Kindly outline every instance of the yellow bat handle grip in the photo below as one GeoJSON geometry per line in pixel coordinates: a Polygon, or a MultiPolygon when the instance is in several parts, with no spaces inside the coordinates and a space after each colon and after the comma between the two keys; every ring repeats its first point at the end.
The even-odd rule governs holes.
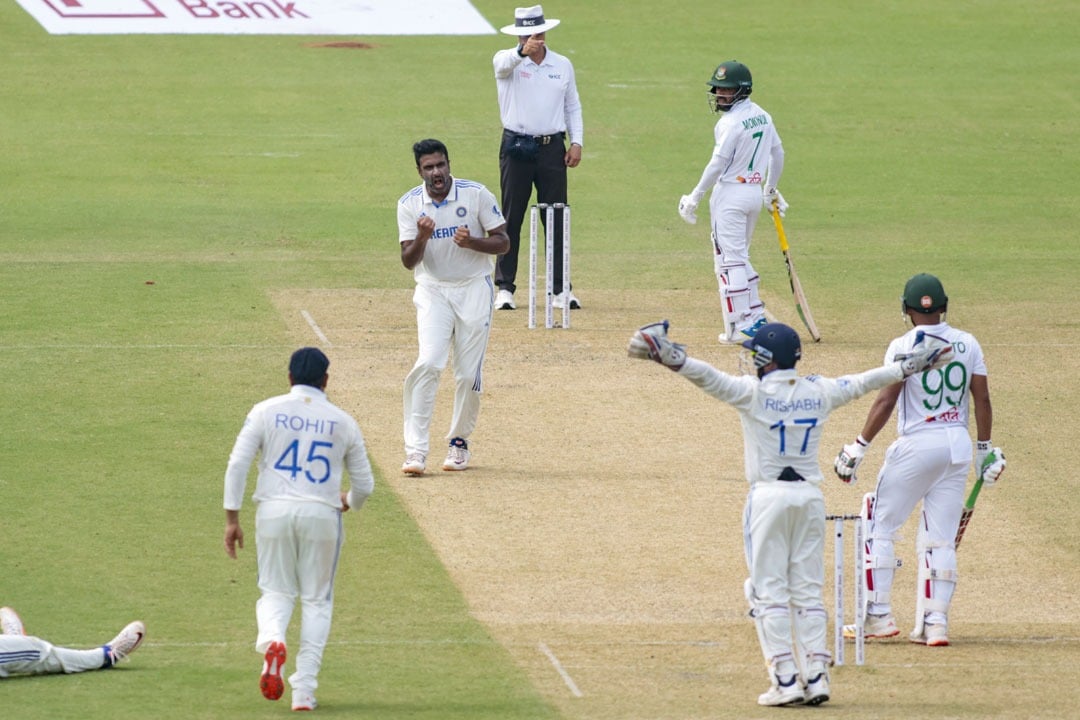
{"type": "Polygon", "coordinates": [[[784,229],[781,220],[777,207],[775,203],[770,212],[777,230],[780,246],[782,252],[787,252],[789,247],[784,229]]]}

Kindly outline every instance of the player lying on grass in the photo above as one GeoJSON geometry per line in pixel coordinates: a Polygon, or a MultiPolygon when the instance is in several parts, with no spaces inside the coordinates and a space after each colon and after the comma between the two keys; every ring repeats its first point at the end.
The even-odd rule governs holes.
{"type": "Polygon", "coordinates": [[[27,635],[21,619],[14,609],[0,606],[0,678],[18,675],[30,675],[72,673],[111,668],[137,649],[145,638],[145,625],[139,621],[130,622],[108,644],[87,650],[76,650],[54,645],[38,637],[27,635]]]}

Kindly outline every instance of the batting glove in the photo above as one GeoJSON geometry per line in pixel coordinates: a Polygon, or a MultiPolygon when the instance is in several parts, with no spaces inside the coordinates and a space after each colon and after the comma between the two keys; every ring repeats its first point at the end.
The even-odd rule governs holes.
{"type": "Polygon", "coordinates": [[[990,441],[976,441],[976,467],[980,477],[987,486],[993,485],[1000,477],[1006,466],[1005,457],[1000,447],[993,447],[990,441]]]}
{"type": "Polygon", "coordinates": [[[650,359],[674,371],[678,371],[685,363],[687,358],[685,345],[671,342],[667,337],[668,321],[664,320],[644,326],[634,333],[628,345],[628,355],[633,358],[642,359],[650,359]]]}
{"type": "Polygon", "coordinates": [[[775,207],[781,217],[785,217],[786,211],[789,207],[785,200],[776,187],[765,187],[763,191],[763,203],[766,211],[771,212],[775,207]]]}
{"type": "Polygon", "coordinates": [[[869,443],[860,434],[853,443],[845,445],[834,461],[834,469],[840,480],[847,484],[854,485],[857,481],[856,471],[864,456],[869,443]]]}
{"type": "Polygon", "coordinates": [[[683,195],[679,202],[678,211],[681,217],[689,224],[696,224],[697,220],[696,211],[698,203],[692,199],[690,195],[683,195]]]}

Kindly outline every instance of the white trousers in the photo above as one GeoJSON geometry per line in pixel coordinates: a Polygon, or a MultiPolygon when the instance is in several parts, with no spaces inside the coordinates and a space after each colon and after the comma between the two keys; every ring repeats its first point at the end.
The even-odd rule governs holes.
{"type": "Polygon", "coordinates": [[[714,256],[714,267],[726,321],[733,323],[740,329],[763,315],[765,307],[759,296],[759,278],[750,261],[749,249],[755,227],[763,206],[760,186],[740,183],[722,183],[714,186],[710,199],[710,215],[714,256]]]}
{"type": "MultiPolygon", "coordinates": [[[[962,511],[967,474],[972,461],[972,444],[967,429],[962,427],[946,427],[902,436],[890,445],[878,477],[874,510],[867,546],[869,555],[886,558],[895,558],[895,536],[921,499],[923,504],[920,526],[929,549],[925,561],[932,568],[954,577],[957,565],[954,541],[962,511]]],[[[867,589],[880,598],[889,598],[893,584],[894,566],[872,568],[868,574],[867,589]]],[[[955,588],[955,579],[931,581],[928,596],[948,606],[955,588]]],[[[891,601],[869,603],[868,611],[875,614],[891,613],[891,601]]],[[[934,612],[927,619],[933,623],[945,623],[945,613],[934,612]]]]}
{"type": "Polygon", "coordinates": [[[494,303],[494,288],[490,275],[460,286],[417,286],[412,299],[416,308],[419,351],[415,365],[405,379],[403,397],[404,425],[404,440],[406,453],[417,452],[427,455],[430,448],[430,426],[441,374],[448,364],[451,350],[453,354],[455,389],[453,414],[447,440],[460,437],[468,440],[478,421],[482,388],[482,368],[489,337],[494,303]]]}
{"type": "Polygon", "coordinates": [[[301,622],[299,651],[289,657],[295,664],[295,673],[288,678],[293,690],[312,692],[317,688],[317,677],[331,625],[334,578],[344,537],[340,511],[319,502],[265,501],[258,504],[256,512],[256,529],[258,580],[261,596],[256,605],[258,632],[255,649],[262,655],[273,641],[285,642],[287,630],[297,597],[301,605],[301,622]]]}
{"type": "Polygon", "coordinates": [[[75,673],[104,668],[106,659],[103,648],[99,647],[89,650],[76,650],[55,646],[48,642],[33,636],[17,635],[0,635],[0,676],[64,673],[75,673]]]}
{"type": "Polygon", "coordinates": [[[787,654],[805,657],[816,655],[829,657],[823,600],[825,515],[824,499],[819,487],[808,482],[778,482],[754,483],[751,488],[744,510],[744,544],[751,588],[753,610],[762,620],[759,629],[763,653],[767,663],[787,654]],[[800,646],[797,653],[793,638],[797,639],[800,646]]]}

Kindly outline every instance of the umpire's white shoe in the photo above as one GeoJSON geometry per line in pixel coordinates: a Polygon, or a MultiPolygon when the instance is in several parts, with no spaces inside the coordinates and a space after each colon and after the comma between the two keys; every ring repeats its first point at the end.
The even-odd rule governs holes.
{"type": "Polygon", "coordinates": [[[106,667],[112,667],[124,659],[140,646],[145,636],[145,625],[140,621],[134,621],[125,626],[115,638],[104,647],[106,659],[106,667]]]}
{"type": "MultiPolygon", "coordinates": [[[[552,300],[552,305],[554,309],[564,309],[566,305],[566,297],[564,293],[557,293],[552,300]]],[[[576,310],[582,308],[578,299],[571,291],[569,294],[570,310],[576,310]]]]}
{"type": "Polygon", "coordinates": [[[4,635],[25,635],[25,630],[21,619],[15,610],[10,607],[0,607],[0,632],[4,635]]]}
{"type": "Polygon", "coordinates": [[[423,453],[417,452],[409,452],[402,467],[402,473],[409,475],[421,475],[425,472],[426,466],[426,457],[423,453]]]}
{"type": "Polygon", "coordinates": [[[511,292],[505,289],[500,289],[496,295],[495,304],[495,308],[499,310],[510,310],[517,309],[511,292]]]}
{"type": "Polygon", "coordinates": [[[460,437],[455,437],[450,442],[448,453],[442,467],[443,471],[459,471],[467,469],[470,457],[467,441],[460,437]]]}

